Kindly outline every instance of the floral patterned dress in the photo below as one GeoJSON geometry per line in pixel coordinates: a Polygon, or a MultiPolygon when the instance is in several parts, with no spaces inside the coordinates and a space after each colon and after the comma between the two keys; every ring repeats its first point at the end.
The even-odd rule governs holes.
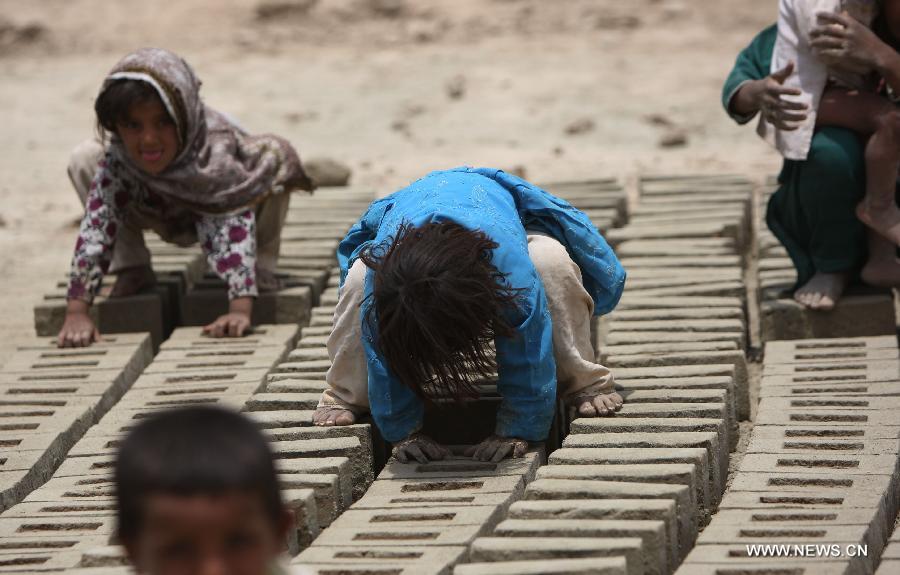
{"type": "Polygon", "coordinates": [[[151,192],[127,176],[127,172],[119,167],[116,159],[108,155],[99,164],[88,195],[72,262],[67,294],[67,299],[79,299],[90,303],[100,288],[103,276],[108,271],[118,230],[128,218],[135,217],[139,220],[162,222],[164,227],[176,230],[177,235],[191,237],[195,235],[202,247],[210,266],[228,285],[229,299],[257,295],[255,266],[256,260],[256,224],[254,211],[248,208],[232,214],[212,215],[189,212],[177,206],[168,205],[160,196],[151,192]]]}

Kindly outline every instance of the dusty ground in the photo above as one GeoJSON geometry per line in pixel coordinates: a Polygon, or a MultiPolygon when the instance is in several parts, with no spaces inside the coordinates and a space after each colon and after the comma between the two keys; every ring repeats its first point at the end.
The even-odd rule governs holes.
{"type": "Polygon", "coordinates": [[[250,131],[273,131],[291,138],[304,156],[331,156],[352,166],[355,183],[389,191],[432,169],[461,165],[523,166],[532,180],[659,172],[737,172],[761,175],[775,171],[779,159],[748,130],[735,127],[719,108],[720,86],[740,48],[775,17],[776,1],[610,0],[186,0],[164,4],[123,0],[0,0],[0,121],[5,137],[0,144],[0,259],[5,297],[0,303],[0,363],[5,359],[17,333],[32,333],[32,306],[68,266],[79,206],[64,172],[70,148],[93,133],[92,101],[104,73],[127,51],[145,45],[164,46],[183,54],[203,80],[207,102],[238,117],[250,131]],[[660,146],[663,139],[687,142],[673,147],[660,146]]]}

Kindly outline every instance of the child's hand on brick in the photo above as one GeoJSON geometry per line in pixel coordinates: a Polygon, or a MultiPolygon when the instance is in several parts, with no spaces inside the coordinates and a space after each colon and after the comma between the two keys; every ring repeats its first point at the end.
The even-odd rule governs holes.
{"type": "Polygon", "coordinates": [[[450,455],[450,451],[429,437],[418,433],[413,433],[407,438],[401,441],[394,446],[392,452],[392,456],[402,463],[406,463],[412,459],[414,459],[420,463],[427,463],[428,461],[441,460],[450,455]]]}
{"type": "Polygon", "coordinates": [[[232,300],[230,304],[229,313],[220,316],[213,322],[207,325],[203,329],[203,334],[216,338],[227,337],[241,337],[250,330],[253,298],[249,297],[242,297],[232,300]]]}
{"type": "Polygon", "coordinates": [[[90,305],[80,300],[69,300],[64,323],[59,333],[57,341],[58,347],[85,347],[96,341],[100,341],[100,334],[88,312],[90,305]]]}
{"type": "Polygon", "coordinates": [[[514,458],[522,457],[528,449],[528,442],[522,439],[511,437],[503,437],[494,435],[484,440],[480,443],[467,449],[465,455],[479,461],[485,461],[498,462],[508,456],[514,458]]]}

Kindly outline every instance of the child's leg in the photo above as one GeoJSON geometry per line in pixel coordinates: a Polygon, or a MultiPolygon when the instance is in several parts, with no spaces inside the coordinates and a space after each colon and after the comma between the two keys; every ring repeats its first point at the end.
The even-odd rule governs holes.
{"type": "Polygon", "coordinates": [[[822,97],[817,124],[849,128],[864,136],[870,136],[865,149],[866,171],[866,196],[857,209],[857,215],[861,221],[895,244],[900,245],[900,213],[895,200],[895,188],[900,161],[900,116],[893,105],[882,97],[872,93],[854,92],[838,89],[829,89],[822,97]]]}
{"type": "MultiPolygon", "coordinates": [[[[150,267],[151,257],[145,243],[142,229],[126,219],[118,230],[109,271],[119,276],[111,294],[117,296],[132,295],[143,287],[154,282],[155,278],[150,267]]],[[[104,157],[104,148],[98,141],[92,139],[81,143],[73,150],[68,167],[68,174],[82,204],[86,203],[92,181],[96,172],[99,161],[104,157]]]]}
{"type": "Polygon", "coordinates": [[[613,376],[609,369],[595,362],[595,355],[590,336],[590,324],[593,313],[593,301],[583,286],[579,268],[569,257],[565,247],[552,237],[537,233],[528,233],[529,255],[542,281],[548,302],[552,323],[552,337],[557,370],[558,395],[576,408],[581,416],[590,416],[611,414],[622,405],[622,397],[615,392],[613,376]]]}
{"type": "Polygon", "coordinates": [[[367,268],[361,260],[357,260],[350,269],[340,293],[334,316],[332,331],[327,341],[327,345],[331,366],[326,375],[326,381],[329,387],[323,393],[314,415],[314,423],[318,425],[349,425],[355,422],[356,415],[369,411],[369,404],[367,392],[367,365],[362,340],[359,308],[363,298],[365,277],[367,268]]]}
{"type": "Polygon", "coordinates": [[[256,212],[257,228],[257,266],[259,287],[261,291],[269,291],[277,288],[277,279],[275,275],[280,251],[281,234],[289,208],[290,193],[273,194],[260,204],[256,212]]]}
{"type": "Polygon", "coordinates": [[[869,285],[887,288],[900,288],[900,262],[897,258],[895,245],[873,230],[869,230],[868,237],[868,259],[861,272],[861,280],[869,285]]]}

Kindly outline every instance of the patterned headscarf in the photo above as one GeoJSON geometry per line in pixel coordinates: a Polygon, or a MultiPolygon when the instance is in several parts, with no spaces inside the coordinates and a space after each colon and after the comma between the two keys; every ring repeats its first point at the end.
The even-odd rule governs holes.
{"type": "Polygon", "coordinates": [[[296,151],[285,139],[272,135],[250,136],[220,113],[205,105],[199,95],[200,82],[189,65],[179,56],[163,49],[145,48],[127,55],[112,70],[103,83],[101,93],[117,80],[127,79],[147,82],[155,89],[176,126],[180,147],[177,156],[160,174],[152,175],[140,169],[129,157],[120,139],[113,133],[108,150],[138,182],[164,198],[193,211],[214,214],[228,213],[257,203],[270,194],[286,193],[296,190],[313,190],[315,186],[303,169],[296,151]]]}

